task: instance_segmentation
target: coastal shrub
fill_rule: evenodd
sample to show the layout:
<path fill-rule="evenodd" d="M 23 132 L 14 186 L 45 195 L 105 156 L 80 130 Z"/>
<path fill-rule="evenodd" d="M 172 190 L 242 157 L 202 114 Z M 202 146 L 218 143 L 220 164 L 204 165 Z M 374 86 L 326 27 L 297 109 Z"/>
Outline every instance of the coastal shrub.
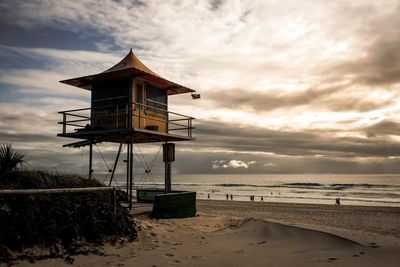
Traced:
<path fill-rule="evenodd" d="M 129 239 L 135 239 L 137 233 L 131 216 L 127 210 L 118 203 L 116 207 L 116 221 L 113 212 L 112 191 L 101 191 L 97 192 L 54 194 L 0 196 L 0 247 L 5 246 L 13 250 L 20 249 L 38 244 L 50 246 L 59 242 L 66 247 L 72 246 L 77 242 L 102 243 L 106 237 L 125 237 Z M 36 189 L 84 187 L 104 186 L 97 181 L 85 179 L 75 175 L 63 175 L 51 172 L 37 171 L 15 171 L 1 174 L 0 189 Z"/>
<path fill-rule="evenodd" d="M 77 175 L 69 174 L 60 174 L 56 172 L 36 170 L 32 171 L 20 170 L 22 171 L 16 171 L 8 172 L 0 174 L 0 189 L 40 189 L 63 188 L 93 187 L 104 186 L 96 180 L 93 179 L 91 180 L 83 178 Z"/>

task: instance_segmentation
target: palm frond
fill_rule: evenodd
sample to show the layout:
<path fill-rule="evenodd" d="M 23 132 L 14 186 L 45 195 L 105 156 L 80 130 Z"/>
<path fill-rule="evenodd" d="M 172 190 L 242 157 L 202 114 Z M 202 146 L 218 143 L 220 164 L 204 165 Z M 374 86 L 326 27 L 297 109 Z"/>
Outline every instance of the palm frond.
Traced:
<path fill-rule="evenodd" d="M 1 172 L 5 171 L 9 171 L 18 170 L 19 167 L 24 167 L 22 166 L 26 163 L 23 159 L 25 155 L 18 152 L 14 151 L 11 144 L 3 143 L 0 146 L 0 170 Z"/>

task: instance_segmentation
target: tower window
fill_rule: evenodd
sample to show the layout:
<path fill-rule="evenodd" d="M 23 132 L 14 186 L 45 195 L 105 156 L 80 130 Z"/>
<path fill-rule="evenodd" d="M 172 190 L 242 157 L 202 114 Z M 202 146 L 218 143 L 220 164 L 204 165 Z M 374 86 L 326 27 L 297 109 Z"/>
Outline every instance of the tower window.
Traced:
<path fill-rule="evenodd" d="M 146 112 L 149 112 L 162 115 L 165 116 L 167 115 L 167 92 L 161 88 L 160 88 L 149 83 L 146 83 Z"/>

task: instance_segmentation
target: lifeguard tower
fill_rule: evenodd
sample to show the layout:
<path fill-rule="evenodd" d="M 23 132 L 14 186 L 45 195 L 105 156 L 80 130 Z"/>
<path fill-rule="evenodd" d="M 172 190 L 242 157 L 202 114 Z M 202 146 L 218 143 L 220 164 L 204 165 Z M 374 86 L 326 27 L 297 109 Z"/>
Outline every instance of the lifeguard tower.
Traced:
<path fill-rule="evenodd" d="M 64 145 L 64 147 L 76 147 L 89 146 L 89 180 L 92 176 L 92 146 L 98 143 L 111 142 L 120 144 L 110 181 L 110 186 L 114 175 L 122 145 L 127 144 L 127 188 L 129 199 L 129 206 L 132 206 L 133 162 L 133 143 L 163 142 L 163 160 L 165 164 L 165 194 L 171 194 L 171 163 L 174 159 L 175 147 L 173 142 L 193 140 L 192 131 L 194 129 L 192 125 L 193 117 L 171 112 L 168 108 L 168 97 L 176 94 L 191 93 L 194 99 L 199 98 L 195 91 L 161 77 L 146 66 L 131 51 L 118 63 L 106 71 L 96 74 L 60 81 L 62 83 L 91 91 L 91 107 L 79 109 L 68 110 L 59 112 L 62 116 L 62 121 L 58 123 L 62 125 L 62 132 L 57 136 L 78 139 L 78 141 Z"/>

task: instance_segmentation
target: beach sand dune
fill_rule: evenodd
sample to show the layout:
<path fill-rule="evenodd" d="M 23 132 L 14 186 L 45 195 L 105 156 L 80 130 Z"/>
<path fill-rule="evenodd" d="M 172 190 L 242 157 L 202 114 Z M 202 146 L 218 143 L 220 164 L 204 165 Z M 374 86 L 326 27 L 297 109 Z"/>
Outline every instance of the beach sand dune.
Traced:
<path fill-rule="evenodd" d="M 74 256 L 74 266 L 202 266 L 236 266 L 240 267 L 251 266 L 397 266 L 400 261 L 400 248 L 392 240 L 398 241 L 395 236 L 386 246 L 386 236 L 371 232 L 372 236 L 380 237 L 379 243 L 360 242 L 363 238 L 362 231 L 368 232 L 360 226 L 354 238 L 349 238 L 349 229 L 343 228 L 344 235 L 340 235 L 340 231 L 330 225 L 326 231 L 321 231 L 323 224 L 317 225 L 313 211 L 304 213 L 299 226 L 289 220 L 290 225 L 283 224 L 284 216 L 283 212 L 274 216 L 266 212 L 250 208 L 249 203 L 221 203 L 212 201 L 199 203 L 199 215 L 193 218 L 161 220 L 152 219 L 148 214 L 137 215 L 136 220 L 140 231 L 138 241 L 115 246 L 106 245 L 102 248 L 106 255 Z M 71 266 L 59 259 L 52 259 L 35 263 L 36 266 Z M 336 208 L 335 212 L 320 213 L 325 217 L 331 215 L 333 220 L 342 220 L 342 224 L 346 225 L 346 216 L 340 216 L 340 210 Z M 372 216 L 363 208 L 352 207 L 355 217 L 359 211 L 360 216 Z M 294 216 L 299 216 L 299 206 L 286 204 L 285 209 L 292 209 Z M 320 206 L 310 206 L 309 208 L 317 213 Z M 34 266 L 26 262 L 20 262 L 19 266 Z M 386 211 L 388 219 L 393 216 L 392 211 Z M 267 215 L 276 222 L 269 221 L 262 215 Z M 270 203 L 262 206 L 274 210 Z M 225 209 L 217 208 L 223 204 Z M 385 215 L 385 209 L 379 210 Z M 307 228 L 307 217 L 310 223 Z M 379 221 L 385 221 L 382 216 Z M 332 207 L 323 207 L 328 210 Z"/>

